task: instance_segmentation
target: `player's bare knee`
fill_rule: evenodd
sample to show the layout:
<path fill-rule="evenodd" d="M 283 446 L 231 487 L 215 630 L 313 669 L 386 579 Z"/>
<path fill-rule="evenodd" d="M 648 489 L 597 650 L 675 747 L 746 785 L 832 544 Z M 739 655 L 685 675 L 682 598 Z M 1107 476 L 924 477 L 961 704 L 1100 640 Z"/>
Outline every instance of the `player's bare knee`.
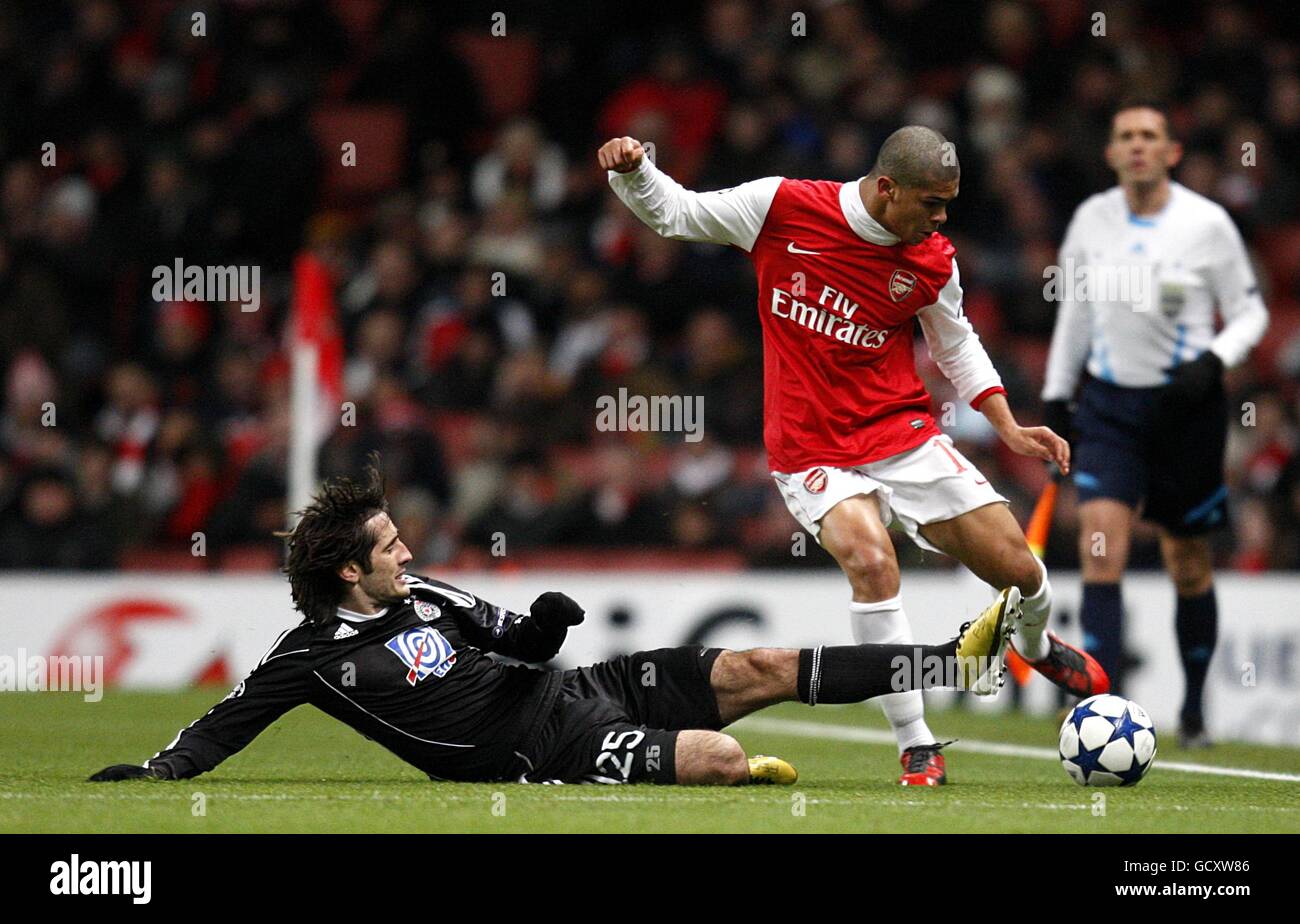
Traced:
<path fill-rule="evenodd" d="M 1084 532 L 1079 536 L 1079 551 L 1081 570 L 1085 581 L 1094 582 L 1119 582 L 1123 573 L 1123 558 L 1112 550 L 1112 554 L 1107 554 L 1110 547 L 1104 534 L 1099 532 L 1091 534 Z"/>
<path fill-rule="evenodd" d="M 759 648 L 743 652 L 754 689 L 763 691 L 767 697 L 790 685 L 790 680 L 797 677 L 798 665 L 798 652 L 792 649 Z"/>
<path fill-rule="evenodd" d="M 1198 558 L 1189 556 L 1170 563 L 1170 573 L 1178 596 L 1183 597 L 1197 596 L 1206 592 L 1212 584 L 1212 569 L 1204 562 Z"/>
<path fill-rule="evenodd" d="M 745 782 L 749 780 L 748 759 L 742 746 L 732 737 L 723 733 L 713 733 L 710 740 L 711 750 L 709 767 L 714 778 L 713 782 L 718 785 L 733 785 Z"/>
<path fill-rule="evenodd" d="M 798 651 L 768 648 L 761 648 L 742 651 L 723 651 L 715 662 L 710 681 L 716 690 L 733 694 L 761 692 L 792 670 L 797 671 Z"/>
<path fill-rule="evenodd" d="M 863 543 L 843 552 L 839 559 L 839 564 L 849 579 L 856 597 L 864 595 L 869 597 L 883 594 L 889 597 L 898 593 L 899 569 L 892 548 L 884 549 L 873 543 Z"/>
<path fill-rule="evenodd" d="M 1199 596 L 1209 590 L 1212 584 L 1213 574 L 1212 554 L 1208 543 L 1202 540 L 1165 538 L 1162 542 L 1162 550 L 1166 568 L 1175 586 L 1177 595 L 1181 597 Z"/>
<path fill-rule="evenodd" d="M 715 660 L 710 675 L 710 684 L 717 695 L 735 695 L 744 690 L 749 680 L 750 670 L 746 652 L 723 650 Z"/>
<path fill-rule="evenodd" d="M 723 733 L 703 730 L 686 730 L 679 734 L 677 745 L 677 781 L 686 785 L 731 785 L 748 780 L 748 761 L 743 749 L 735 739 Z"/>

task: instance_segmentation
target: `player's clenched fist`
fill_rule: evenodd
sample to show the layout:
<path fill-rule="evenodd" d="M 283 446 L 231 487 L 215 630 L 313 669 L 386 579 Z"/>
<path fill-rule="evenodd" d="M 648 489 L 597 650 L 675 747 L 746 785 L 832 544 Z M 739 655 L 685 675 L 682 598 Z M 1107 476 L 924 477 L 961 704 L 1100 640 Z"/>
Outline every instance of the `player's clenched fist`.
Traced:
<path fill-rule="evenodd" d="M 634 138 L 625 136 L 620 138 L 612 139 L 601 146 L 598 152 L 598 162 L 602 169 L 625 173 L 631 172 L 639 167 L 645 154 L 642 144 Z"/>

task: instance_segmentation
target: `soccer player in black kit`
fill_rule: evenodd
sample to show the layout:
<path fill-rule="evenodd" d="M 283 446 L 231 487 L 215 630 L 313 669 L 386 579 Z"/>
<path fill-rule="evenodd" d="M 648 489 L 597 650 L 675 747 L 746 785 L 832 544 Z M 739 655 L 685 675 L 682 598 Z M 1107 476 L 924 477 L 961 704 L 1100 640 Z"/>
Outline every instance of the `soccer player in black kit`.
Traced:
<path fill-rule="evenodd" d="M 254 669 L 233 691 L 144 764 L 109 766 L 89 779 L 100 782 L 142 778 L 185 779 L 211 770 L 292 708 L 309 702 L 436 779 L 470 781 L 728 784 L 795 781 L 795 769 L 776 757 L 747 757 L 739 742 L 719 730 L 753 711 L 778 702 L 839 703 L 862 701 L 885 692 L 944 684 L 970 688 L 980 677 L 1002 676 L 1005 648 L 1020 619 L 1019 592 L 1009 587 L 954 640 L 935 646 L 879 645 L 734 651 L 694 646 L 641 652 L 569 671 L 542 670 L 489 658 L 489 652 L 525 662 L 542 663 L 557 654 L 570 628 L 583 622 L 584 609 L 560 592 L 543 593 L 525 615 L 509 611 L 447 584 L 404 571 L 412 557 L 389 516 L 378 466 L 370 465 L 363 480 L 328 479 L 289 534 L 285 569 L 302 623 L 284 631 Z M 947 672 L 926 669 L 936 664 L 952 665 Z"/>

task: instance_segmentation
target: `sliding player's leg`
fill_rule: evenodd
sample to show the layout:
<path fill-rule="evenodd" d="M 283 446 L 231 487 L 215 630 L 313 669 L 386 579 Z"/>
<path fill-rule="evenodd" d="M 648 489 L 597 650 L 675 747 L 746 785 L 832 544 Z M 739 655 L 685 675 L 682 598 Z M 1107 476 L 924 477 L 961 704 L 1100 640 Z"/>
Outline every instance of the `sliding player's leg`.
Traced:
<path fill-rule="evenodd" d="M 770 705 L 793 700 L 810 704 L 859 702 L 888 692 L 914 691 L 933 686 L 955 686 L 980 692 L 996 692 L 1001 684 L 1004 651 L 1021 618 L 1019 591 L 1009 587 L 973 622 L 965 625 L 957 639 L 938 645 L 880 645 L 826 646 L 805 650 L 761 648 L 744 651 L 721 650 L 713 660 L 709 678 L 713 693 L 711 708 L 725 725 Z M 778 758 L 748 757 L 735 739 L 718 731 L 679 731 L 675 749 L 676 782 L 683 784 L 793 783 L 798 777 L 793 767 Z"/>
<path fill-rule="evenodd" d="M 1109 681 L 1101 665 L 1086 653 L 1065 643 L 1047 629 L 1052 605 L 1052 593 L 1045 566 L 1031 551 L 1019 524 L 1005 503 L 995 501 L 950 519 L 928 523 L 919 527 L 919 531 L 929 544 L 960 561 L 979 578 L 994 587 L 1016 586 L 1023 595 L 1023 622 L 1015 644 L 1021 655 L 1042 674 L 1073 695 L 1084 697 L 1108 691 Z"/>
<path fill-rule="evenodd" d="M 781 702 L 798 701 L 810 705 L 855 703 L 893 692 L 915 692 L 932 687 L 954 687 L 982 694 L 994 694 L 1000 688 L 1006 647 L 1021 621 L 1020 594 L 1015 588 L 1007 588 L 975 620 L 963 626 L 957 638 L 935 645 L 909 644 L 834 646 L 800 649 L 761 648 L 742 651 L 720 651 L 709 675 L 719 717 L 724 726 L 756 711 Z"/>
<path fill-rule="evenodd" d="M 954 686 L 980 693 L 996 693 L 1003 680 L 1005 651 L 1020 619 L 1019 592 L 1010 587 L 952 641 L 933 646 L 901 645 L 824 646 L 813 649 L 757 649 L 742 651 L 688 647 L 640 652 L 565 673 L 562 707 L 536 747 L 537 759 L 527 759 L 529 782 L 647 782 L 689 784 L 790 783 L 798 777 L 793 768 L 778 758 L 747 758 L 739 744 L 720 728 L 752 712 L 780 702 L 851 703 L 892 692 Z"/>

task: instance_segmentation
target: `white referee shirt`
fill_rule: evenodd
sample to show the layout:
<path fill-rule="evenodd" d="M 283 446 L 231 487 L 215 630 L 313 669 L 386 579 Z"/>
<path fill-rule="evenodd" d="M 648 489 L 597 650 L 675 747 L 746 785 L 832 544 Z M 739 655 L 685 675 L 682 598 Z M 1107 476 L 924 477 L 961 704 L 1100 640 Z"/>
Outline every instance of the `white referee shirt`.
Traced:
<path fill-rule="evenodd" d="M 1205 349 L 1212 349 L 1229 369 L 1241 363 L 1262 336 L 1269 320 L 1241 237 L 1227 212 L 1218 204 L 1172 181 L 1169 201 L 1158 215 L 1132 216 L 1120 186 L 1086 199 L 1075 212 L 1059 254 L 1055 290 L 1044 290 L 1060 302 L 1042 393 L 1042 400 L 1071 399 L 1085 365 L 1093 377 L 1124 387 L 1156 387 L 1169 381 L 1165 369 L 1197 358 Z M 1215 333 L 1215 306 L 1225 325 Z"/>

